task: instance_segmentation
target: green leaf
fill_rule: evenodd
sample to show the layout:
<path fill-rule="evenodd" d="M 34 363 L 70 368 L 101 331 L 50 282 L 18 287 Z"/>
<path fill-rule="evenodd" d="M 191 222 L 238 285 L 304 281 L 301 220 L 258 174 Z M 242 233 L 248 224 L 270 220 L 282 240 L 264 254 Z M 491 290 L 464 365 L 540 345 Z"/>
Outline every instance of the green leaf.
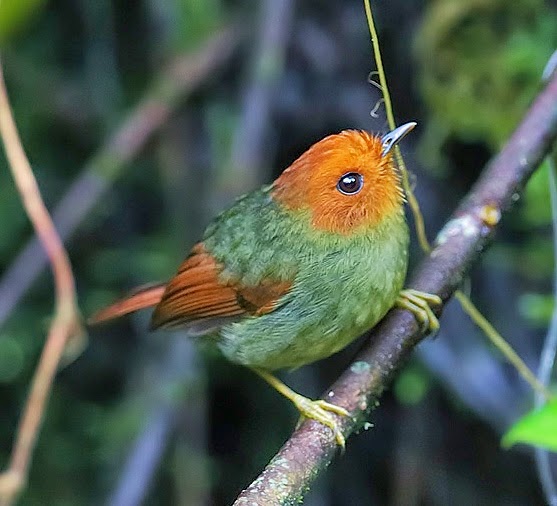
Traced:
<path fill-rule="evenodd" d="M 0 45 L 8 41 L 9 38 L 26 27 L 30 20 L 37 16 L 41 9 L 45 5 L 45 0 L 0 0 Z"/>
<path fill-rule="evenodd" d="M 400 374 L 394 386 L 394 391 L 397 398 L 402 404 L 412 405 L 416 405 L 421 402 L 428 392 L 430 385 L 429 377 L 424 371 L 417 367 L 413 367 L 409 366 Z"/>
<path fill-rule="evenodd" d="M 557 451 L 557 399 L 546 404 L 542 408 L 532 411 L 527 414 L 512 426 L 502 439 L 502 443 L 503 447 L 508 448 L 517 443 L 525 443 L 544 448 L 553 451 Z"/>

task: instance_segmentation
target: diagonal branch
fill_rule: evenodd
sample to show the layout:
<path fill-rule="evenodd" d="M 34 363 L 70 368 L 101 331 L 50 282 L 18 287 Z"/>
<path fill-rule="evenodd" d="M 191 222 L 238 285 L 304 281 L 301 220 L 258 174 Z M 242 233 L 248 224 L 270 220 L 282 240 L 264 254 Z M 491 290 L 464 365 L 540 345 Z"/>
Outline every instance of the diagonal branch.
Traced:
<path fill-rule="evenodd" d="M 523 186 L 547 153 L 557 137 L 557 74 L 539 95 L 501 152 L 488 164 L 480 178 L 438 235 L 433 251 L 421 264 L 409 285 L 415 289 L 440 295 L 445 303 L 455 292 L 472 263 L 477 260 L 491 238 L 503 212 L 509 209 L 517 199 Z M 369 333 L 367 343 L 350 366 L 327 392 L 327 399 L 345 408 L 353 415 L 353 419 L 340 420 L 344 434 L 347 438 L 364 420 L 392 379 L 398 368 L 403 364 L 417 344 L 424 338 L 413 316 L 406 311 L 394 310 Z M 293 434 L 256 480 L 236 500 L 235 505 L 266 504 L 264 505 L 297 504 L 316 477 L 331 461 L 336 451 L 336 442 L 328 429 L 313 421 L 305 421 Z"/>

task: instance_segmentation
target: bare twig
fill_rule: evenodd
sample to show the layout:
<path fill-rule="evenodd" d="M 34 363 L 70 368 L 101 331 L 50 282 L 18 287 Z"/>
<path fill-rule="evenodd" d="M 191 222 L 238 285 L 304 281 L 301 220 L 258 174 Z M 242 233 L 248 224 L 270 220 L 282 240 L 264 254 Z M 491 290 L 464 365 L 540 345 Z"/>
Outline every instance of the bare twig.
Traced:
<path fill-rule="evenodd" d="M 43 201 L 32 170 L 21 143 L 11 111 L 0 62 L 0 131 L 9 165 L 17 188 L 28 216 L 40 241 L 46 252 L 50 262 L 55 282 L 55 314 L 33 381 L 31 389 L 18 430 L 8 469 L 0 477 L 0 504 L 11 504 L 25 482 L 33 449 L 36 441 L 54 377 L 66 343 L 69 338 L 83 333 L 80 322 L 76 299 L 74 278 L 68 256 Z"/>
<path fill-rule="evenodd" d="M 251 62 L 250 74 L 243 93 L 241 118 L 233 140 L 231 159 L 235 180 L 241 181 L 244 186 L 248 183 L 258 183 L 262 175 L 258 172 L 269 158 L 268 148 L 271 129 L 270 117 L 276 96 L 278 82 L 283 75 L 285 55 L 288 44 L 295 11 L 295 0 L 266 0 L 260 3 L 260 19 L 254 52 Z"/>
<path fill-rule="evenodd" d="M 197 52 L 179 57 L 153 86 L 142 100 L 122 122 L 120 126 L 85 166 L 56 207 L 53 213 L 54 222 L 62 240 L 67 241 L 78 226 L 98 202 L 104 193 L 121 174 L 129 163 L 168 119 L 181 100 L 194 91 L 199 84 L 204 81 L 227 62 L 237 46 L 240 39 L 238 31 L 231 29 L 226 29 L 214 36 Z M 0 284 L 0 326 L 4 323 L 13 310 L 46 265 L 46 259 L 38 241 L 34 237 L 25 246 L 18 256 L 5 272 Z"/>
<path fill-rule="evenodd" d="M 208 481 L 203 464 L 203 453 L 206 441 L 205 394 L 205 386 L 201 370 L 194 343 L 178 333 L 168 342 L 162 358 L 158 353 L 148 353 L 145 361 L 137 372 L 141 371 L 140 396 L 145 404 L 145 426 L 133 444 L 114 490 L 105 502 L 106 506 L 138 506 L 144 503 L 170 440 L 176 436 L 186 417 L 189 452 L 187 457 L 197 464 L 195 475 L 200 482 L 194 485 L 198 502 L 192 503 L 201 505 L 207 502 L 203 500 L 205 485 Z M 188 483 L 189 477 L 180 477 L 180 483 Z M 182 413 L 187 404 L 187 414 Z M 176 395 L 178 391 L 184 394 L 179 397 Z"/>
<path fill-rule="evenodd" d="M 557 136 L 557 76 L 554 76 L 537 98 L 504 148 L 487 166 L 482 176 L 437 237 L 434 249 L 423 262 L 410 283 L 411 287 L 430 293 L 436 293 L 446 302 L 458 287 L 473 261 L 477 260 L 493 233 L 502 212 L 507 210 L 519 196 L 520 190 L 546 154 Z M 363 421 L 393 377 L 396 371 L 408 357 L 415 346 L 424 338 L 413 316 L 405 311 L 393 310 L 379 325 L 370 332 L 368 342 L 351 365 L 327 392 L 326 398 L 347 409 L 354 417 L 339 420 L 344 434 L 347 438 Z M 331 461 L 336 451 L 336 443 L 330 430 L 313 421 L 306 421 L 297 429 L 262 473 L 237 499 L 235 505 L 262 504 L 269 505 L 294 504 L 301 499 L 315 478 Z"/>
<path fill-rule="evenodd" d="M 138 506 L 143 504 L 161 460 L 176 422 L 176 409 L 171 406 L 157 407 L 148 420 L 142 433 L 136 440 L 132 451 L 127 461 L 117 488 L 107 502 L 107 506 Z"/>
<path fill-rule="evenodd" d="M 458 289 L 454 295 L 464 311 L 478 326 L 502 354 L 517 370 L 524 379 L 529 383 L 533 390 L 543 396 L 546 400 L 551 398 L 551 394 L 537 379 L 520 357 L 476 307 L 467 295 Z M 409 172 L 406 168 L 399 146 L 395 146 L 395 154 L 397 165 L 401 174 L 402 183 L 408 203 L 413 215 L 416 232 L 421 249 L 425 253 L 430 253 L 431 247 L 426 235 L 424 218 L 410 182 Z M 379 46 L 378 38 L 372 14 L 370 0 L 363 0 L 374 53 L 380 85 L 384 98 L 386 112 L 389 126 L 392 130 L 396 127 L 393 110 Z"/>

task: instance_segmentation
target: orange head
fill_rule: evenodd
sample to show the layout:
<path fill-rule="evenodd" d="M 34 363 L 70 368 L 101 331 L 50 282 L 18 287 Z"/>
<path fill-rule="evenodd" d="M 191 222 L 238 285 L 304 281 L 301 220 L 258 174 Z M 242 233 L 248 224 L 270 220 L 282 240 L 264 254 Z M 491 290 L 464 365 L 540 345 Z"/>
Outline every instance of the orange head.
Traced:
<path fill-rule="evenodd" d="M 382 137 L 373 135 L 363 131 L 347 130 L 327 137 L 316 143 L 288 167 L 274 183 L 272 192 L 273 198 L 289 209 L 296 210 L 306 210 L 310 212 L 312 224 L 316 229 L 343 234 L 348 234 L 360 229 L 367 229 L 378 224 L 386 217 L 401 212 L 404 199 L 399 177 L 392 158 L 391 148 L 407 133 L 414 128 L 415 123 L 407 123 Z"/>

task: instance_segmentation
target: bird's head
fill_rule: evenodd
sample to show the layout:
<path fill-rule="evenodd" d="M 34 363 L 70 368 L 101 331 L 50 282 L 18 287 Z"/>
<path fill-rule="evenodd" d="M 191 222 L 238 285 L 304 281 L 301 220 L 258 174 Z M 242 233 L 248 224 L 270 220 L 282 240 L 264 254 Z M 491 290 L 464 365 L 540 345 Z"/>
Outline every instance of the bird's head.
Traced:
<path fill-rule="evenodd" d="M 272 193 L 274 199 L 288 209 L 309 211 L 312 225 L 318 230 L 346 234 L 376 226 L 387 217 L 402 212 L 404 197 L 399 178 L 392 156 L 392 148 L 417 124 L 412 122 L 403 125 L 382 137 L 373 135 L 364 131 L 348 130 L 326 137 L 313 145 L 287 168 L 273 184 Z"/>

